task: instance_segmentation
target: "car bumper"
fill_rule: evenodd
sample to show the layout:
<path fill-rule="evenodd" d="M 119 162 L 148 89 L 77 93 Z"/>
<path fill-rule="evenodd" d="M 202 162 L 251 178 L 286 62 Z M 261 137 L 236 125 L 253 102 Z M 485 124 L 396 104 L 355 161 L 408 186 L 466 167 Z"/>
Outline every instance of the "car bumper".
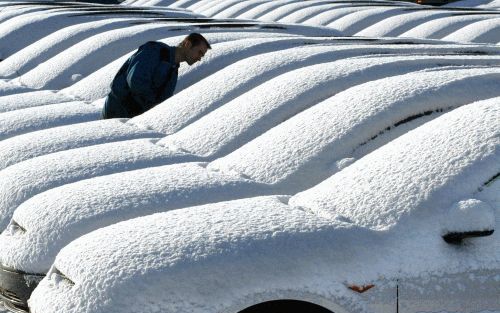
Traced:
<path fill-rule="evenodd" d="M 29 312 L 27 301 L 35 288 L 45 275 L 43 274 L 33 274 L 27 273 L 11 268 L 4 266 L 0 263 L 0 301 L 2 301 L 7 309 L 12 312 Z"/>

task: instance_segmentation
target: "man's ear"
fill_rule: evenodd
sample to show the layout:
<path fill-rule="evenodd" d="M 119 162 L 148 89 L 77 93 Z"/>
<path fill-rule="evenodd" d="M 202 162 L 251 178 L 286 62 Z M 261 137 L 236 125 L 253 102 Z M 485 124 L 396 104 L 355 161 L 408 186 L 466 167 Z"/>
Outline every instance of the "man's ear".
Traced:
<path fill-rule="evenodd" d="M 191 49 L 192 45 L 192 42 L 188 40 L 187 39 L 184 43 L 184 47 L 188 49 Z"/>

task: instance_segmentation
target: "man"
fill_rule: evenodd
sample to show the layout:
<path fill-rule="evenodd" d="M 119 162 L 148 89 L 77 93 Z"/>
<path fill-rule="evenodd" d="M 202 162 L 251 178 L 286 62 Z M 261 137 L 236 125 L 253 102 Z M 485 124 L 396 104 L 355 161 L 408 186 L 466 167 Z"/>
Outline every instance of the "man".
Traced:
<path fill-rule="evenodd" d="M 201 35 L 197 33 L 190 33 L 177 47 L 172 47 L 160 42 L 150 41 L 141 46 L 122 66 L 115 77 L 111 85 L 111 91 L 106 99 L 102 114 L 103 119 L 116 118 L 130 118 L 141 114 L 172 96 L 177 82 L 179 63 L 186 62 L 191 65 L 199 61 L 211 47 L 207 40 Z"/>

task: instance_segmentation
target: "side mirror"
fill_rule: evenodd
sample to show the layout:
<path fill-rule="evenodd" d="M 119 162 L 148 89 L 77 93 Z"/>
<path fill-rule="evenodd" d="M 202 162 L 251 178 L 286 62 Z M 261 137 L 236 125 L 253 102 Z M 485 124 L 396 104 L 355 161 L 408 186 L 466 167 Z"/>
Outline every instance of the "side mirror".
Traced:
<path fill-rule="evenodd" d="M 488 236 L 494 233 L 495 219 L 494 211 L 488 204 L 476 199 L 468 199 L 454 204 L 449 210 L 447 214 L 442 237 L 444 241 L 450 244 L 461 244 L 464 239 L 468 238 Z"/>
<path fill-rule="evenodd" d="M 484 237 L 493 234 L 494 230 L 487 230 L 483 231 L 479 231 L 459 232 L 451 232 L 444 235 L 442 237 L 444 241 L 450 244 L 461 244 L 463 239 L 477 237 Z"/>

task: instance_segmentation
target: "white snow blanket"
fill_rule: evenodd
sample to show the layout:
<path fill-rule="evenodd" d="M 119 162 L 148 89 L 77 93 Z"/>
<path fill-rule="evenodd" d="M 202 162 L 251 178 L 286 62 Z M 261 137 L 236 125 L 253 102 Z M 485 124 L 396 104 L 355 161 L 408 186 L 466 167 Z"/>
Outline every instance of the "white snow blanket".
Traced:
<path fill-rule="evenodd" d="M 496 183 L 490 186 L 496 194 L 491 198 L 477 192 L 478 188 L 500 170 L 499 131 L 494 122 L 500 118 L 497 98 L 468 105 L 446 114 L 404 135 L 356 162 L 314 188 L 292 197 L 281 196 L 246 199 L 219 203 L 147 216 L 106 227 L 81 237 L 64 248 L 58 256 L 51 270 L 32 295 L 30 305 L 33 312 L 154 312 L 160 310 L 203 312 L 219 312 L 237 305 L 243 300 L 259 302 L 262 292 L 279 299 L 308 293 L 320 295 L 352 312 L 368 312 L 358 294 L 349 292 L 343 281 L 370 282 L 385 278 L 418 277 L 424 273 L 440 275 L 484 268 L 498 269 L 500 256 L 495 247 L 499 234 L 475 240 L 469 253 L 445 245 L 440 235 L 441 224 L 447 219 L 447 208 L 457 201 L 473 196 L 491 204 L 491 200 L 498 201 L 500 184 Z"/>

